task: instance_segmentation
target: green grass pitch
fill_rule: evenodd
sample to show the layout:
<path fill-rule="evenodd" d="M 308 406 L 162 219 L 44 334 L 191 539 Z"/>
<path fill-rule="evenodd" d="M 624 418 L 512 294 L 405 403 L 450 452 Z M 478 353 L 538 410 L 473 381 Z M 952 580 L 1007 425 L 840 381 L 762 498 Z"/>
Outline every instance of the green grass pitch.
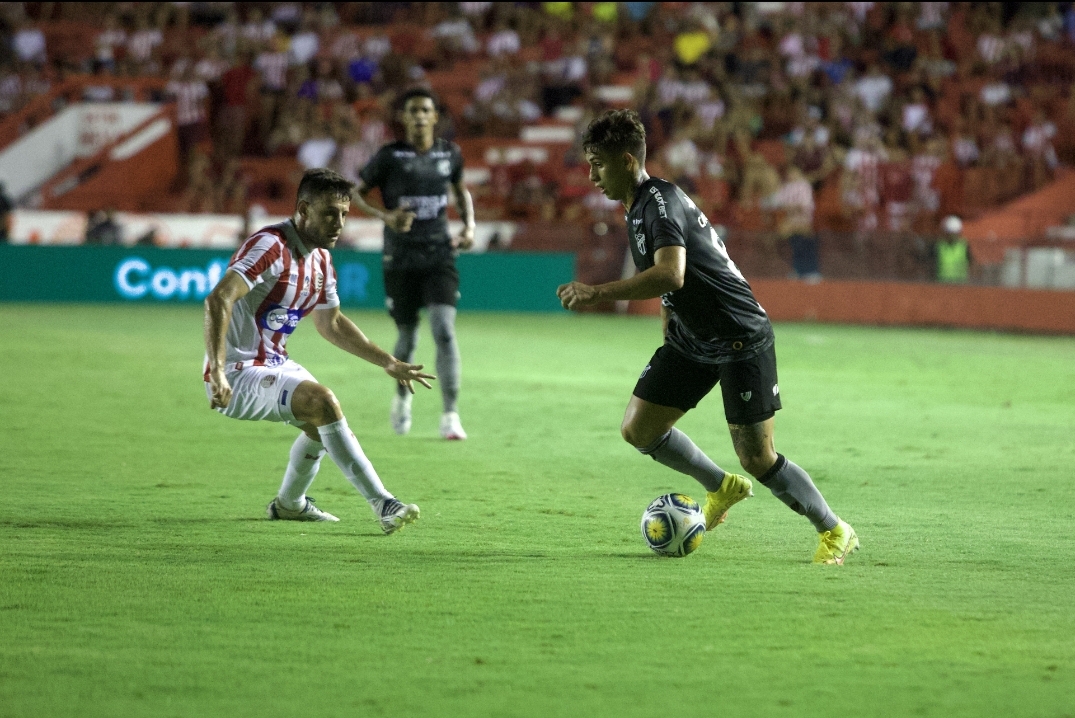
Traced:
<path fill-rule="evenodd" d="M 202 317 L 198 307 L 8 305 L 0 417 L 0 716 L 737 716 L 1074 716 L 1075 707 L 1075 339 L 980 333 L 794 325 L 776 327 L 784 410 L 777 417 L 777 447 L 810 472 L 834 509 L 856 527 L 864 547 L 842 567 L 813 567 L 814 531 L 761 487 L 687 559 L 662 559 L 648 552 L 638 532 L 640 514 L 651 498 L 673 489 L 700 495 L 694 482 L 642 457 L 619 439 L 618 425 L 635 379 L 659 341 L 656 319 L 599 316 L 463 314 L 458 321 L 464 364 L 463 419 L 471 440 L 452 444 L 437 439 L 438 392 L 417 396 L 413 433 L 397 438 L 387 424 L 391 382 L 377 369 L 330 347 L 305 322 L 291 341 L 291 354 L 337 393 L 353 428 L 390 490 L 422 507 L 422 521 L 394 536 L 382 537 L 367 507 L 328 459 L 310 493 L 342 522 L 329 526 L 266 521 L 262 510 L 278 487 L 295 430 L 281 425 L 232 421 L 209 411 L 200 380 Z M 716 393 L 680 424 L 718 463 L 736 467 Z M 383 313 L 351 313 L 376 341 L 391 348 L 394 332 Z M 432 365 L 432 342 L 424 325 L 419 358 Z"/>

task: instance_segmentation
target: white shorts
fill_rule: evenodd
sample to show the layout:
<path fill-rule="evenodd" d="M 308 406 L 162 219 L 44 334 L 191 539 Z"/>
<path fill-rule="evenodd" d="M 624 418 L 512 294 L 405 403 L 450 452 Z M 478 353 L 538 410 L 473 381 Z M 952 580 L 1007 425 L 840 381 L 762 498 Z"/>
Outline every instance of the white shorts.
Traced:
<path fill-rule="evenodd" d="M 240 370 L 230 369 L 225 373 L 232 390 L 231 400 L 227 408 L 215 410 L 229 417 L 244 420 L 266 420 L 294 424 L 298 423 L 292 411 L 291 403 L 295 389 L 304 381 L 317 381 L 308 371 L 296 362 L 288 359 L 281 365 L 276 367 L 258 366 L 247 366 Z M 211 386 L 207 381 L 205 385 L 207 396 L 211 399 Z"/>

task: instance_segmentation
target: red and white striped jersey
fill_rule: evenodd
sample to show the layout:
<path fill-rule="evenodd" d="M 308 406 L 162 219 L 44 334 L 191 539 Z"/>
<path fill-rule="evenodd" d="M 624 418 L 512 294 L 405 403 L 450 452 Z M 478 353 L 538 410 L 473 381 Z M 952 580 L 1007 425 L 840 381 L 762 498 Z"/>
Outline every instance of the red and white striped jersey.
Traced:
<path fill-rule="evenodd" d="M 177 106 L 177 124 L 183 126 L 194 124 L 205 121 L 207 117 L 205 105 L 210 93 L 206 84 L 200 80 L 192 81 L 170 81 L 166 87 L 166 92 L 176 98 Z"/>
<path fill-rule="evenodd" d="M 286 342 L 300 320 L 314 309 L 327 309 L 339 306 L 335 273 L 329 252 L 324 249 L 307 249 L 299 237 L 292 220 L 261 229 L 246 240 L 232 256 L 228 269 L 240 275 L 252 290 L 235 303 L 226 335 L 226 360 L 228 369 L 240 369 L 246 366 L 278 366 L 287 359 Z M 209 382 L 209 364 L 207 358 L 204 373 L 204 380 Z"/>

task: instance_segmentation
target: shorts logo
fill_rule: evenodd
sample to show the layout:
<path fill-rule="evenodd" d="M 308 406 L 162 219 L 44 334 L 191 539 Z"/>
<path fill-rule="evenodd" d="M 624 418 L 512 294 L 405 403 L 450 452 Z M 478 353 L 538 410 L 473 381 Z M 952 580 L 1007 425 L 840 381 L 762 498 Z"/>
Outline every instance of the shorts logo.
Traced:
<path fill-rule="evenodd" d="M 779 393 L 779 388 L 778 384 L 774 384 L 772 391 L 774 396 L 778 395 Z"/>
<path fill-rule="evenodd" d="M 740 393 L 741 399 L 745 402 L 749 402 L 752 396 L 752 391 L 749 391 Z"/>
<path fill-rule="evenodd" d="M 263 378 L 260 383 L 262 388 L 269 388 L 275 384 L 277 378 L 276 375 L 268 375 Z"/>
<path fill-rule="evenodd" d="M 437 170 L 442 176 L 446 177 L 450 175 L 451 171 L 451 164 L 450 160 L 442 159 L 437 162 Z"/>
<path fill-rule="evenodd" d="M 260 324 L 263 328 L 271 331 L 290 335 L 295 329 L 302 316 L 299 310 L 291 309 L 278 305 L 272 305 L 261 317 Z"/>
<path fill-rule="evenodd" d="M 635 238 L 638 250 L 640 254 L 645 255 L 646 253 L 646 249 L 645 242 L 646 238 L 644 233 L 636 233 Z"/>
<path fill-rule="evenodd" d="M 651 365 L 647 365 L 644 369 L 640 375 L 639 379 L 641 379 L 645 377 L 648 372 L 651 368 Z"/>

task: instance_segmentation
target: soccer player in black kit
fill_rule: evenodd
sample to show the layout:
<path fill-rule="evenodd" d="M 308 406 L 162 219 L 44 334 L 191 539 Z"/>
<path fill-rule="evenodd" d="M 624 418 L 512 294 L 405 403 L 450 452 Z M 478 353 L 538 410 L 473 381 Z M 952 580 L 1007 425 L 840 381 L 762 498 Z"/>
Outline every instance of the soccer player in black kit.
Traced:
<path fill-rule="evenodd" d="M 443 399 L 443 412 L 440 423 L 441 437 L 451 440 L 466 440 L 457 407 L 460 386 L 461 362 L 454 329 L 459 280 L 454 258 L 457 249 L 468 249 L 473 243 L 475 223 L 472 197 L 462 181 L 463 161 L 459 147 L 433 135 L 438 116 L 433 94 L 420 88 L 407 91 L 400 99 L 400 117 L 407 139 L 384 145 L 360 173 L 360 181 L 353 199 L 359 209 L 384 221 L 383 271 L 388 310 L 399 330 L 393 355 L 410 363 L 407 357 L 413 358 L 418 338 L 419 309 L 426 307 L 436 347 L 436 363 Z M 397 392 L 391 404 L 390 420 L 396 434 L 407 434 L 411 427 L 411 393 Z M 457 239 L 450 235 L 447 217 L 449 187 L 465 227 Z M 371 206 L 366 197 L 375 187 L 380 189 L 384 207 Z"/>
<path fill-rule="evenodd" d="M 720 469 L 684 434 L 673 426 L 719 383 L 733 444 L 742 467 L 794 511 L 808 518 L 820 535 L 814 563 L 842 564 L 847 555 L 860 545 L 853 528 L 834 514 L 805 471 L 774 450 L 774 413 L 781 408 L 773 331 L 768 318 L 707 218 L 676 185 L 648 175 L 645 169 L 645 131 L 636 112 L 621 110 L 607 112 L 589 124 L 582 141 L 590 168 L 590 178 L 608 198 L 624 202 L 631 253 L 639 273 L 629 279 L 593 286 L 571 281 L 556 290 L 564 308 L 573 309 L 603 301 L 661 298 L 664 342 L 641 373 L 621 425 L 622 437 L 646 456 L 698 480 L 708 492 L 704 508 L 707 530 L 723 522 L 731 506 L 753 494 L 750 479 Z"/>

